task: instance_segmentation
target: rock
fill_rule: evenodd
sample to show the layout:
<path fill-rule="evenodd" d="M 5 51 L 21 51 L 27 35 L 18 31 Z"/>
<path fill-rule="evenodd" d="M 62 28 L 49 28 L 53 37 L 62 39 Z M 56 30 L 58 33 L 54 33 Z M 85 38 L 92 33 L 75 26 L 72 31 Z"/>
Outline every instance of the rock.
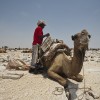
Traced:
<path fill-rule="evenodd" d="M 6 72 L 0 73 L 0 78 L 5 79 L 19 79 L 25 74 L 21 73 L 23 74 L 19 73 L 14 73 L 9 71 L 8 73 Z"/>
<path fill-rule="evenodd" d="M 90 61 L 94 61 L 94 58 L 91 58 Z"/>
<path fill-rule="evenodd" d="M 0 72 L 4 71 L 6 68 L 5 66 L 0 65 Z"/>
<path fill-rule="evenodd" d="M 98 60 L 97 58 L 97 62 L 100 62 L 100 57 Z"/>
<path fill-rule="evenodd" d="M 0 62 L 4 62 L 5 60 L 2 58 L 0 58 Z"/>
<path fill-rule="evenodd" d="M 22 78 L 18 75 L 10 75 L 6 74 L 2 74 L 1 73 L 0 78 L 5 79 L 19 79 Z"/>
<path fill-rule="evenodd" d="M 85 61 L 89 61 L 87 57 L 83 60 Z"/>

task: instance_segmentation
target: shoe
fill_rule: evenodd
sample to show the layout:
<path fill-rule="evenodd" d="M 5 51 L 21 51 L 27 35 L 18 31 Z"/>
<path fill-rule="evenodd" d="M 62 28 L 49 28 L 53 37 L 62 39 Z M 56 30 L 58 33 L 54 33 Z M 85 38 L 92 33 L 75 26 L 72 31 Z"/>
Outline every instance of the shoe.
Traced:
<path fill-rule="evenodd" d="M 29 69 L 29 73 L 30 73 L 34 72 L 35 68 L 34 69 L 30 67 Z"/>
<path fill-rule="evenodd" d="M 30 66 L 30 68 L 35 69 L 37 67 L 33 66 Z"/>
<path fill-rule="evenodd" d="M 35 68 L 33 74 L 38 74 L 39 73 L 38 69 Z"/>
<path fill-rule="evenodd" d="M 34 68 L 30 68 L 29 71 L 29 73 L 34 74 L 38 74 L 39 72 L 37 68 L 32 69 Z"/>

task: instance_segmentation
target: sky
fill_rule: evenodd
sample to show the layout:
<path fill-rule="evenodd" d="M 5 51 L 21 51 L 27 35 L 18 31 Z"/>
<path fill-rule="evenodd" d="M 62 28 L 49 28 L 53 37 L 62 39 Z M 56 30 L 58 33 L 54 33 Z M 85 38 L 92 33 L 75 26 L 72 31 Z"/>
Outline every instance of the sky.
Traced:
<path fill-rule="evenodd" d="M 15 48 L 19 47 L 26 48 L 30 48 L 32 47 L 33 35 L 34 31 L 37 26 L 37 21 L 40 20 L 44 20 L 47 25 L 43 30 L 44 34 L 49 33 L 53 39 L 58 39 L 63 40 L 65 44 L 66 44 L 71 48 L 73 48 L 73 41 L 71 40 L 71 36 L 79 32 L 81 32 L 81 30 L 85 29 L 90 33 L 91 37 L 89 45 L 89 48 L 100 48 L 100 0 L 0 0 L 0 47 L 4 46 L 8 46 L 10 48 Z"/>

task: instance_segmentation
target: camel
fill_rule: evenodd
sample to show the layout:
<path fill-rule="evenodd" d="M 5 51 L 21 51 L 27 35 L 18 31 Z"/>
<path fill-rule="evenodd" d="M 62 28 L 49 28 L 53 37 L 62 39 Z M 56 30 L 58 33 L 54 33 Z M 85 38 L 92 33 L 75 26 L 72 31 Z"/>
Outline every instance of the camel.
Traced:
<path fill-rule="evenodd" d="M 6 50 L 2 48 L 0 48 L 0 53 L 6 53 Z"/>
<path fill-rule="evenodd" d="M 80 82 L 83 80 L 83 76 L 79 74 L 82 68 L 85 55 L 85 51 L 88 49 L 88 45 L 90 37 L 91 37 L 87 31 L 88 30 L 83 29 L 85 30 L 83 30 L 79 33 L 78 33 L 73 36 L 72 35 L 72 39 L 74 42 L 74 53 L 72 57 L 70 55 L 70 57 L 63 52 L 57 53 L 55 57 L 51 61 L 47 62 L 49 61 L 43 62 L 44 67 L 45 66 L 48 66 L 47 71 L 47 75 L 51 78 L 55 80 L 63 86 L 65 87 L 68 86 L 68 79 L 66 78 L 69 78 L 77 81 Z M 63 77 L 62 74 L 65 76 L 67 77 Z"/>

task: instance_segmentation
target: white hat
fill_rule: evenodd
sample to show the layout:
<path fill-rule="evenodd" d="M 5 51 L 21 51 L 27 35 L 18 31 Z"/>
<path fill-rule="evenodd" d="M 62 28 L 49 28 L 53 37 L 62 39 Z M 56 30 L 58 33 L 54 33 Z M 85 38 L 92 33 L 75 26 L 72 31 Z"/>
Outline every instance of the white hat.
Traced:
<path fill-rule="evenodd" d="M 45 22 L 42 20 L 38 20 L 37 25 L 44 24 L 46 26 Z"/>

